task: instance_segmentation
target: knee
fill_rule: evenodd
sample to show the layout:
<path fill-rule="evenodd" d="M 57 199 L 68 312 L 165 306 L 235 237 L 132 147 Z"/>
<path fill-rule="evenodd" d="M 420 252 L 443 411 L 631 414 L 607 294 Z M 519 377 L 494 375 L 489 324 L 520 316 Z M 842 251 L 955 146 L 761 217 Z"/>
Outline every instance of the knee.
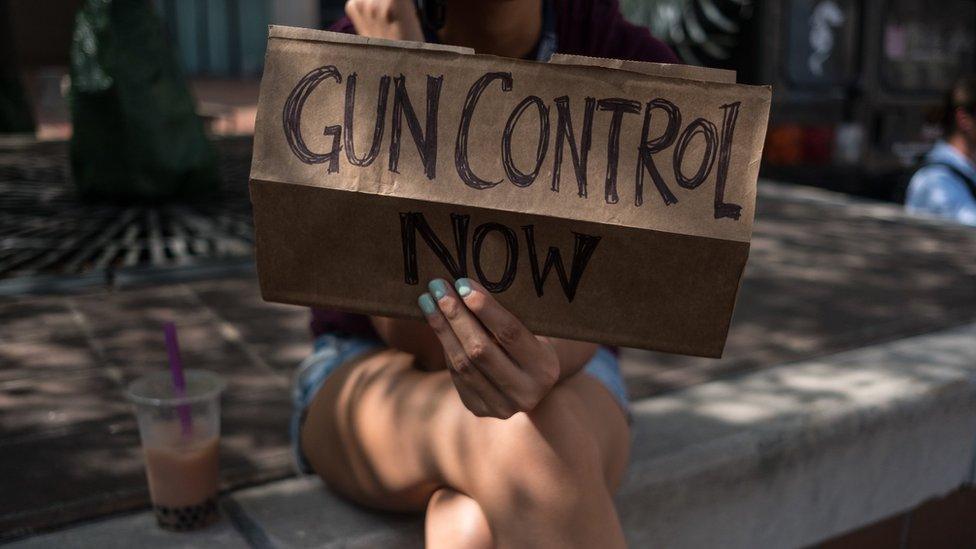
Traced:
<path fill-rule="evenodd" d="M 489 548 L 493 546 L 490 529 L 486 518 L 479 504 L 473 499 L 450 489 L 440 489 L 432 495 L 427 505 L 425 521 L 425 544 L 428 548 L 445 547 Z"/>
<path fill-rule="evenodd" d="M 583 412 L 577 398 L 566 390 L 557 387 L 530 413 L 521 413 L 499 422 L 498 432 L 488 443 L 490 449 L 487 457 L 497 470 L 492 481 L 497 483 L 496 488 L 516 506 L 572 506 L 576 502 L 587 497 L 588 491 L 603 485 L 603 471 L 597 438 L 587 428 L 581 416 Z"/>

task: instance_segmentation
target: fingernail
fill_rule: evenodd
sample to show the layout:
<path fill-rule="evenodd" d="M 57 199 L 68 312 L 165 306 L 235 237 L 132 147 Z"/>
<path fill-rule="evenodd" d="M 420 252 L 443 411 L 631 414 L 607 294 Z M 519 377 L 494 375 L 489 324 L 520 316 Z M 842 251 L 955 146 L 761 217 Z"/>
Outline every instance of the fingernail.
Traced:
<path fill-rule="evenodd" d="M 440 279 L 435 279 L 429 282 L 428 287 L 434 299 L 438 301 L 447 295 L 448 291 L 447 284 L 444 280 Z"/>
<path fill-rule="evenodd" d="M 433 299 L 430 294 L 425 293 L 418 297 L 418 303 L 425 315 L 430 315 L 434 313 L 436 309 L 436 305 Z"/>
<path fill-rule="evenodd" d="M 460 278 L 455 282 L 455 286 L 459 295 L 463 298 L 470 294 L 472 290 L 471 283 L 470 279 L 466 278 Z"/>

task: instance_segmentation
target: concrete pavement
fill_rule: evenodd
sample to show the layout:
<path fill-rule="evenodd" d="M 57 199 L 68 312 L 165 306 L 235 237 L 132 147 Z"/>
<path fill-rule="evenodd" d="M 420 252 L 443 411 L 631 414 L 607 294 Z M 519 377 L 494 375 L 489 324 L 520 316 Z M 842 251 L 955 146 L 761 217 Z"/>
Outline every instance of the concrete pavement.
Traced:
<path fill-rule="evenodd" d="M 976 451 L 976 323 L 970 325 L 703 384 L 634 403 L 634 447 L 631 466 L 616 499 L 629 543 L 634 547 L 794 547 L 811 545 L 889 516 L 972 483 Z M 370 512 L 342 500 L 328 491 L 316 477 L 306 476 L 234 492 L 223 498 L 224 522 L 193 535 L 159 532 L 148 512 L 111 519 L 17 542 L 13 547 L 95 547 L 133 546 L 330 548 L 343 547 L 422 547 L 422 519 L 412 516 Z M 958 534 L 976 542 L 976 525 Z"/>

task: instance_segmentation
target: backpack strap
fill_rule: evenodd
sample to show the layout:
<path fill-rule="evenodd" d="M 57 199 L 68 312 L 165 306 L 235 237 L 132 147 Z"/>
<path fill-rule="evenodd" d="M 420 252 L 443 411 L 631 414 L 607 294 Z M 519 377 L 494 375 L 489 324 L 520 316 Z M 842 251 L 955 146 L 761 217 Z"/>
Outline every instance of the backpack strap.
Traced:
<path fill-rule="evenodd" d="M 922 167 L 941 167 L 946 169 L 952 173 L 963 182 L 968 188 L 975 201 L 976 199 L 976 179 L 961 170 L 956 166 L 947 162 L 936 161 L 934 162 L 927 163 Z"/>

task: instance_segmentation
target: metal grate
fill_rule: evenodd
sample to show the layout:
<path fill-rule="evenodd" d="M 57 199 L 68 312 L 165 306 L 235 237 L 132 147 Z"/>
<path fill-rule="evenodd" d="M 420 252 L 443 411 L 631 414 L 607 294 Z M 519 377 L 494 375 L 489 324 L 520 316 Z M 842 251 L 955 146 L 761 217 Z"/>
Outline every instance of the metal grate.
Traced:
<path fill-rule="evenodd" d="M 177 273 L 180 268 L 236 259 L 245 260 L 251 257 L 253 244 L 251 211 L 246 186 L 250 158 L 251 140 L 244 138 L 217 141 L 223 189 L 218 195 L 204 203 L 152 205 L 131 205 L 88 203 L 78 199 L 68 173 L 67 144 L 18 141 L 0 141 L 0 281 L 38 277 L 76 277 L 103 274 L 106 281 L 111 282 L 115 274 L 126 269 L 165 268 Z"/>

